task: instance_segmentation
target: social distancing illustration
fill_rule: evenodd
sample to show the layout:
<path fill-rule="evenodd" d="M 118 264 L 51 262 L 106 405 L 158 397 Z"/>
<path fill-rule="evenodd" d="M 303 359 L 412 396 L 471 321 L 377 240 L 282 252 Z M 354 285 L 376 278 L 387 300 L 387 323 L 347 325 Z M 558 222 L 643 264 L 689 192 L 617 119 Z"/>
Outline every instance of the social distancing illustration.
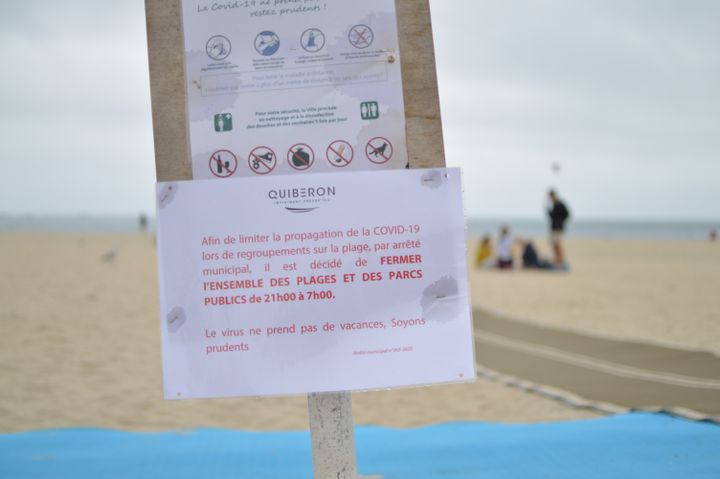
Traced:
<path fill-rule="evenodd" d="M 310 28 L 303 32 L 300 42 L 302 47 L 306 52 L 311 53 L 316 53 L 323 49 L 325 45 L 325 37 L 324 33 L 320 30 L 316 28 Z"/>
<path fill-rule="evenodd" d="M 225 59 L 230 55 L 232 47 L 230 40 L 226 37 L 222 35 L 215 35 L 208 39 L 205 49 L 206 53 L 212 60 L 221 61 Z"/>
<path fill-rule="evenodd" d="M 271 31 L 262 31 L 256 36 L 254 44 L 256 52 L 264 56 L 272 56 L 280 49 L 280 39 L 278 35 Z"/>

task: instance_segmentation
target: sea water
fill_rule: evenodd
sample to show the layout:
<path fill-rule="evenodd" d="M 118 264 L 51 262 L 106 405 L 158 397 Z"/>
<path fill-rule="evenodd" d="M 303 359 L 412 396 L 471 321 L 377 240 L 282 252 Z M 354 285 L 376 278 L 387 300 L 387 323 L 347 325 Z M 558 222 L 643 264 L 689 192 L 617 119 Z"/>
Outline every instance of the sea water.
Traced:
<path fill-rule="evenodd" d="M 646 239 L 707 240 L 712 229 L 720 231 L 720 220 L 715 221 L 645 220 L 620 220 L 579 219 L 569 221 L 566 228 L 567 237 L 584 238 L 611 239 Z M 543 237 L 549 235 L 549 222 L 537 219 L 491 219 L 469 218 L 467 222 L 468 233 L 480 236 L 485 234 L 496 236 L 502 226 L 509 226 L 514 237 Z"/>
<path fill-rule="evenodd" d="M 658 239 L 707 240 L 711 229 L 720 230 L 720 221 L 634 220 L 574 219 L 569 222 L 566 233 L 568 237 L 610 239 Z M 128 215 L 107 216 L 73 215 L 62 216 L 0 215 L 0 232 L 71 232 L 94 233 L 123 233 L 139 231 L 139 217 Z M 474 218 L 467 218 L 467 230 L 470 235 L 480 235 L 487 234 L 495 237 L 502 225 L 508 225 L 515 237 L 543 237 L 548 235 L 548 223 L 541 219 L 504 219 Z M 153 232 L 155 223 L 154 218 L 149 218 L 149 230 Z"/>

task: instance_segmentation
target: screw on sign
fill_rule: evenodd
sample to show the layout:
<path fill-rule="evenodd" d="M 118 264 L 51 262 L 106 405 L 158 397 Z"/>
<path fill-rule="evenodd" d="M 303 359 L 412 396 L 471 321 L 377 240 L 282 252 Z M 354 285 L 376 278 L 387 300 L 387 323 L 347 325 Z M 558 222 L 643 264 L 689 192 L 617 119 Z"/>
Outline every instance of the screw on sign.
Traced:
<path fill-rule="evenodd" d="M 257 174 L 264 175 L 273 171 L 277 163 L 277 158 L 274 152 L 269 147 L 260 146 L 251 151 L 248 157 L 248 164 L 251 170 Z"/>
<path fill-rule="evenodd" d="M 372 163 L 381 164 L 388 162 L 392 158 L 393 152 L 393 146 L 388 139 L 381 137 L 376 137 L 369 141 L 366 146 L 366 156 Z"/>
<path fill-rule="evenodd" d="M 328 162 L 335 167 L 343 167 L 347 166 L 351 163 L 354 156 L 354 151 L 351 145 L 347 142 L 343 140 L 337 140 L 329 145 L 326 152 Z"/>
<path fill-rule="evenodd" d="M 354 47 L 359 49 L 363 49 L 369 47 L 372 43 L 374 39 L 374 33 L 371 28 L 366 25 L 360 24 L 352 27 L 349 32 L 348 37 L 350 44 Z"/>
<path fill-rule="evenodd" d="M 213 175 L 220 178 L 226 178 L 232 176 L 237 169 L 238 163 L 237 157 L 229 150 L 218 150 L 212 154 L 209 160 L 209 168 Z"/>
<path fill-rule="evenodd" d="M 291 147 L 288 152 L 287 157 L 288 164 L 293 168 L 300 171 L 309 169 L 314 162 L 315 156 L 314 152 L 310 146 L 302 142 Z"/>

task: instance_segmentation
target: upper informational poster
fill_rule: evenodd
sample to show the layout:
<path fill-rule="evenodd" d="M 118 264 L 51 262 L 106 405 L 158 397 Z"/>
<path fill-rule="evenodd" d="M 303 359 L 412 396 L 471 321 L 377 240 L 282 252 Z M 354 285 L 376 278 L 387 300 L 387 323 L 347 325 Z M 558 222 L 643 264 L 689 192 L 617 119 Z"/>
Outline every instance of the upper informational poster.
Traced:
<path fill-rule="evenodd" d="M 203 179 L 401 168 L 407 164 L 403 95 L 394 0 L 253 0 L 235 1 L 183 0 L 190 147 L 194 179 Z"/>

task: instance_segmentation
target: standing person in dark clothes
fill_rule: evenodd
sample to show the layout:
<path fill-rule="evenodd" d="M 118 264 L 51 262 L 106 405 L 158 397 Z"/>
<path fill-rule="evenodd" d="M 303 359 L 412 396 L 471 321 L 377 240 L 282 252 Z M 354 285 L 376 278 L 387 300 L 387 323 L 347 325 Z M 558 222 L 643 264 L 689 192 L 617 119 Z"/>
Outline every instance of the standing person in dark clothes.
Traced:
<path fill-rule="evenodd" d="M 548 194 L 550 201 L 548 212 L 551 230 L 551 241 L 554 257 L 554 264 L 557 269 L 567 270 L 568 268 L 564 250 L 563 241 L 564 232 L 566 223 L 570 216 L 567 206 L 558 198 L 557 194 L 554 190 L 550 190 Z"/>

